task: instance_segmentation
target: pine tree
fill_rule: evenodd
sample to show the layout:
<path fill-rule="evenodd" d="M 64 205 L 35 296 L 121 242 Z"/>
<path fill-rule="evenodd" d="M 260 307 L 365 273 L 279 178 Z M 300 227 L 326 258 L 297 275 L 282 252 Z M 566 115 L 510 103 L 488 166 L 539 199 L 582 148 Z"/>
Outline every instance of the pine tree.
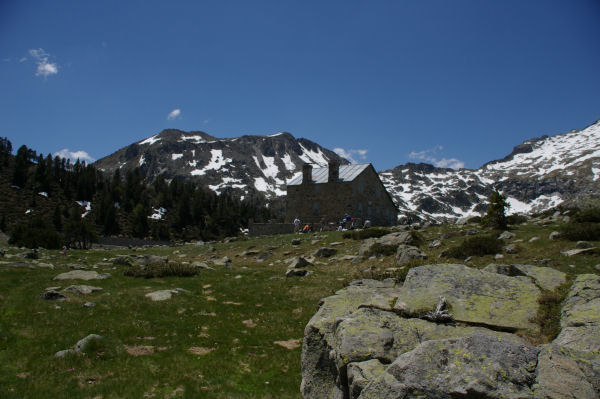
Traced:
<path fill-rule="evenodd" d="M 506 229 L 507 225 L 507 218 L 505 213 L 510 205 L 507 201 L 507 197 L 503 195 L 496 188 L 495 191 L 490 195 L 489 200 L 490 204 L 486 216 L 482 219 L 485 223 L 496 229 Z"/>

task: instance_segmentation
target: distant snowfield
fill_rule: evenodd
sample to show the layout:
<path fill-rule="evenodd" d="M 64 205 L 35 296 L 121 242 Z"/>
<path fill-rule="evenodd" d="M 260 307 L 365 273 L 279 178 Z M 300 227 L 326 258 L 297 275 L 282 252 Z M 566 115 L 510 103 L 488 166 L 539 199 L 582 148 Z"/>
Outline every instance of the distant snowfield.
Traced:
<path fill-rule="evenodd" d="M 161 138 L 157 137 L 159 135 L 157 134 L 146 139 L 139 143 L 141 145 L 151 145 L 161 140 Z"/>
<path fill-rule="evenodd" d="M 197 135 L 195 136 L 181 136 L 180 141 L 179 139 L 180 142 L 191 141 L 197 144 L 204 143 L 207 141 L 203 139 L 202 136 Z"/>

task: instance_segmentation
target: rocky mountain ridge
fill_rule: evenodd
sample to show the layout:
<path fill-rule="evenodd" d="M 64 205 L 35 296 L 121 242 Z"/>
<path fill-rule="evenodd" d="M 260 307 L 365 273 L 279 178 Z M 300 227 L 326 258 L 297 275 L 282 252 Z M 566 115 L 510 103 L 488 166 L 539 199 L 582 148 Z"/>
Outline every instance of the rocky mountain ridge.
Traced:
<path fill-rule="evenodd" d="M 162 174 L 166 179 L 176 178 L 196 181 L 200 184 L 218 193 L 226 192 L 242 198 L 254 195 L 264 195 L 268 200 L 286 195 L 286 183 L 301 172 L 303 162 L 326 165 L 329 160 L 335 160 L 343 164 L 349 163 L 345 159 L 313 142 L 303 138 L 296 139 L 289 133 L 283 132 L 266 136 L 248 135 L 239 137 L 219 139 L 202 132 L 186 132 L 173 129 L 169 129 L 121 149 L 114 153 L 97 161 L 95 165 L 101 170 L 112 174 L 117 168 L 124 172 L 139 167 L 146 180 L 151 181 L 157 176 Z"/>
<path fill-rule="evenodd" d="M 516 146 L 510 154 L 502 159 L 486 163 L 479 169 L 458 169 L 437 168 L 431 165 L 409 163 L 379 173 L 384 184 L 399 206 L 401 215 L 409 219 L 428 219 L 439 220 L 479 215 L 487 209 L 487 199 L 495 187 L 508 197 L 511 206 L 509 213 L 529 213 L 542 211 L 563 203 L 576 202 L 583 198 L 598 197 L 600 190 L 600 120 L 582 130 L 574 130 L 568 133 L 531 139 Z"/>
<path fill-rule="evenodd" d="M 600 120 L 584 129 L 548 137 L 544 136 L 528 140 L 516 146 L 510 154 L 499 160 L 488 162 L 478 169 L 448 169 L 422 163 L 410 163 L 377 173 L 398 206 L 400 220 L 407 222 L 422 220 L 442 221 L 479 215 L 485 212 L 489 196 L 496 187 L 506 195 L 511 206 L 509 213 L 525 213 L 539 212 L 564 203 L 577 202 L 583 198 L 598 197 L 600 190 Z M 167 178 L 191 179 L 218 193 L 226 192 L 242 198 L 261 196 L 271 201 L 284 197 L 286 193 L 286 183 L 299 174 L 303 163 L 307 162 L 323 166 L 332 159 L 345 164 L 347 160 L 307 139 L 298 139 L 286 132 L 262 136 L 248 136 L 220 139 L 203 132 L 186 132 L 170 129 L 124 148 L 96 162 L 98 168 L 108 173 L 119 169 L 125 172 L 138 166 L 148 182 L 160 174 Z"/>

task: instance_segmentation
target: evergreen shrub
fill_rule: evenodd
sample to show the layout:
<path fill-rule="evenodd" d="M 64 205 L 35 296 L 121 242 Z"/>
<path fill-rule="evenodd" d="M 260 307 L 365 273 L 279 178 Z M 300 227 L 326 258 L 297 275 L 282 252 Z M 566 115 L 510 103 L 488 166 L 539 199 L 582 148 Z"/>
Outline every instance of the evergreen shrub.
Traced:
<path fill-rule="evenodd" d="M 502 251 L 503 242 L 493 235 L 488 236 L 475 236 L 467 238 L 459 245 L 451 248 L 443 252 L 443 255 L 450 258 L 463 259 L 469 256 L 481 256 L 498 253 Z"/>

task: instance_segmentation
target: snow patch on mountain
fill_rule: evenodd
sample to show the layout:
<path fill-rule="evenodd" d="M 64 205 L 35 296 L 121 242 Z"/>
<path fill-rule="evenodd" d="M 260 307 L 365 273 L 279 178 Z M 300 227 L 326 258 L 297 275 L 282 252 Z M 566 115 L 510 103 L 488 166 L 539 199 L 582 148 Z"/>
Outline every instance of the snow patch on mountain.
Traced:
<path fill-rule="evenodd" d="M 180 139 L 179 138 L 179 142 L 184 142 L 188 141 L 196 143 L 196 144 L 205 143 L 206 141 L 203 137 L 198 135 L 192 136 L 188 136 L 182 135 Z"/>
<path fill-rule="evenodd" d="M 317 151 L 313 151 L 306 148 L 301 144 L 299 144 L 302 150 L 302 155 L 300 155 L 300 159 L 307 163 L 316 164 L 322 167 L 326 166 L 328 163 L 328 159 L 323 153 L 319 147 Z"/>
<path fill-rule="evenodd" d="M 223 151 L 219 149 L 211 149 L 211 159 L 205 167 L 201 169 L 195 169 L 189 173 L 193 176 L 201 176 L 205 174 L 211 170 L 218 170 L 232 161 L 232 159 L 225 158 L 223 155 Z"/>
<path fill-rule="evenodd" d="M 157 142 L 161 140 L 161 138 L 156 135 L 152 136 L 144 140 L 139 143 L 141 145 L 152 145 Z"/>
<path fill-rule="evenodd" d="M 176 160 L 182 158 L 183 156 L 183 154 L 179 153 L 180 154 L 175 153 L 170 155 L 172 160 Z"/>

